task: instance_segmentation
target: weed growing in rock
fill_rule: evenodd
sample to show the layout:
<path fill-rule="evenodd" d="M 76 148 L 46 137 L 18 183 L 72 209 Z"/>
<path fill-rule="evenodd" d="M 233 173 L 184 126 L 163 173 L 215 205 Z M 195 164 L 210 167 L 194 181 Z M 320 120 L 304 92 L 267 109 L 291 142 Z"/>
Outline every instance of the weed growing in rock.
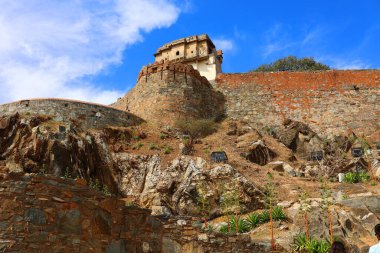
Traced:
<path fill-rule="evenodd" d="M 107 196 L 111 196 L 111 192 L 109 190 L 108 186 L 104 184 L 101 190 L 102 193 Z"/>
<path fill-rule="evenodd" d="M 172 153 L 173 149 L 172 147 L 165 145 L 163 148 L 164 154 L 168 154 Z"/>
<path fill-rule="evenodd" d="M 89 187 L 95 190 L 100 190 L 101 188 L 99 180 L 97 179 L 90 178 L 89 183 Z"/>
<path fill-rule="evenodd" d="M 159 137 L 161 138 L 159 139 L 163 139 L 162 140 L 167 138 L 169 136 L 165 135 L 167 134 L 161 133 Z"/>
<path fill-rule="evenodd" d="M 47 173 L 48 172 L 45 164 L 44 163 L 40 169 L 38 174 L 41 175 L 46 175 Z"/>
<path fill-rule="evenodd" d="M 152 150 L 159 150 L 159 147 L 154 143 L 150 143 L 149 145 L 149 149 Z"/>
<path fill-rule="evenodd" d="M 64 172 L 64 175 L 63 175 L 65 179 L 71 179 L 72 177 L 71 173 L 68 167 L 67 166 Z"/>
<path fill-rule="evenodd" d="M 132 149 L 136 150 L 140 150 L 143 146 L 143 143 L 139 142 L 137 142 L 137 143 L 133 145 Z"/>

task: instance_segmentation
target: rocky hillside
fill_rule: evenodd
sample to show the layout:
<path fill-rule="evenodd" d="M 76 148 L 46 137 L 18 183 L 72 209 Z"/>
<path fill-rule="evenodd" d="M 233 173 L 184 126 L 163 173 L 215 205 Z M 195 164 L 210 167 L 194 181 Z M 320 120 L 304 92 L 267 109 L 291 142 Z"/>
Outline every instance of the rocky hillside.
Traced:
<path fill-rule="evenodd" d="M 329 225 L 327 213 L 322 207 L 326 200 L 319 188 L 329 189 L 329 211 L 331 215 L 333 235 L 344 241 L 352 250 L 356 249 L 365 252 L 374 241 L 372 227 L 380 221 L 380 191 L 376 177 L 380 174 L 375 164 L 378 154 L 373 141 L 353 135 L 324 139 L 302 122 L 286 120 L 281 127 L 256 129 L 248 123 L 226 119 L 216 124 L 216 130 L 213 134 L 192 140 L 191 150 L 184 149 L 190 140 L 176 127 L 163 126 L 159 128 L 146 124 L 128 127 L 108 126 L 101 128 L 83 128 L 70 122 L 63 122 L 44 115 L 16 114 L 0 117 L 0 194 L 2 203 L 0 210 L 0 248 L 5 252 L 33 252 L 37 249 L 47 252 L 214 252 L 230 252 L 243 246 L 248 250 L 270 251 L 270 231 L 268 223 L 263 222 L 235 235 L 234 231 L 220 232 L 232 215 L 245 219 L 253 212 L 261 214 L 267 207 L 268 174 L 272 175 L 276 198 L 273 203 L 283 208 L 286 218 L 274 223 L 274 232 L 278 251 L 290 251 L 295 237 L 305 232 L 303 203 L 309 203 L 308 215 L 309 233 L 316 238 L 329 238 Z M 338 182 L 338 173 L 354 174 L 360 169 L 364 179 L 359 182 Z M 213 151 L 225 152 L 229 160 L 224 162 L 215 162 L 210 158 Z M 352 151 L 359 148 L 366 152 L 360 157 L 353 157 Z M 323 160 L 311 156 L 316 156 L 322 150 Z M 301 193 L 307 193 L 307 197 L 300 201 Z M 324 185 L 319 179 L 324 178 Z"/>

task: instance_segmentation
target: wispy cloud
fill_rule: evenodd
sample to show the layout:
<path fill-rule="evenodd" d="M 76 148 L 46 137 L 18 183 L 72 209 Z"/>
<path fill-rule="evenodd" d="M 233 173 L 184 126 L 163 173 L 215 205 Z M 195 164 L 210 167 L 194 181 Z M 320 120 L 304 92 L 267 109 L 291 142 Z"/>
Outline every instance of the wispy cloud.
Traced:
<path fill-rule="evenodd" d="M 221 49 L 225 52 L 234 50 L 235 48 L 235 44 L 233 40 L 232 39 L 216 38 L 218 39 L 213 39 L 213 41 L 217 49 Z"/>
<path fill-rule="evenodd" d="M 293 35 L 295 34 L 292 28 L 285 25 L 279 23 L 274 25 L 267 30 L 263 37 L 264 44 L 262 48 L 262 56 L 265 58 L 273 54 L 282 52 L 287 54 L 297 50 L 299 51 L 304 48 L 320 40 L 323 34 L 323 30 L 319 27 L 305 31 L 295 33 L 298 35 Z"/>
<path fill-rule="evenodd" d="M 342 57 L 342 58 L 334 56 L 335 57 L 329 56 L 324 56 L 322 57 L 317 57 L 317 60 L 323 62 L 327 63 L 329 66 L 335 69 L 349 70 L 350 69 L 366 69 L 372 67 L 367 63 L 359 59 L 354 59 L 347 57 Z"/>
<path fill-rule="evenodd" d="M 119 64 L 123 61 L 122 54 L 127 46 L 142 40 L 143 34 L 157 28 L 167 27 L 176 22 L 181 10 L 170 0 L 112 0 L 108 1 L 100 0 L 87 1 L 69 0 L 64 1 L 58 0 L 45 1 L 41 0 L 16 1 L 11 0 L 0 0 L 0 90 L 0 103 L 18 99 L 37 97 L 66 97 L 76 99 L 89 100 L 102 103 L 108 103 L 112 102 L 122 95 L 121 91 L 111 90 L 93 85 L 84 81 L 86 77 L 95 75 L 113 64 Z"/>

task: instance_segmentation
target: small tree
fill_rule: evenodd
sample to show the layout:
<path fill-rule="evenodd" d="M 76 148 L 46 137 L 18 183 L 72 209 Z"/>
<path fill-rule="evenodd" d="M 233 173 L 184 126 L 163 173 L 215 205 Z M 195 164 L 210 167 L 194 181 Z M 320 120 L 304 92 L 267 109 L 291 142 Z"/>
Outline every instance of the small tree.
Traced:
<path fill-rule="evenodd" d="M 196 139 L 204 137 L 213 133 L 217 130 L 217 125 L 213 119 L 196 119 L 198 120 L 190 119 L 181 119 L 176 121 L 175 125 L 178 130 L 184 134 L 189 136 L 189 140 L 185 140 L 185 145 L 187 149 L 191 150 L 193 146 Z"/>
<path fill-rule="evenodd" d="M 332 218 L 330 208 L 334 203 L 334 200 L 332 196 L 332 192 L 330 187 L 329 187 L 327 182 L 322 179 L 321 180 L 321 186 L 320 186 L 322 202 L 321 205 L 322 209 L 327 211 L 328 216 L 329 228 L 330 240 L 331 244 L 333 241 L 333 237 L 332 222 Z"/>
<path fill-rule="evenodd" d="M 324 64 L 318 62 L 313 59 L 312 57 L 298 58 L 294 56 L 287 56 L 269 64 L 264 64 L 258 67 L 254 70 L 252 71 L 259 72 L 263 72 L 286 71 L 307 71 L 324 70 L 328 70 L 331 68 L 330 67 Z"/>
<path fill-rule="evenodd" d="M 304 214 L 305 230 L 306 240 L 309 240 L 310 238 L 309 233 L 308 218 L 308 214 L 310 211 L 311 210 L 311 206 L 308 194 L 306 191 L 303 191 L 300 195 L 301 210 L 302 210 Z"/>
<path fill-rule="evenodd" d="M 270 228 L 271 240 L 272 250 L 275 250 L 275 241 L 273 231 L 273 219 L 272 214 L 273 206 L 276 204 L 277 200 L 277 195 L 276 186 L 273 180 L 273 176 L 270 172 L 267 175 L 267 182 L 264 187 L 264 190 L 265 202 L 269 210 L 270 218 Z"/>

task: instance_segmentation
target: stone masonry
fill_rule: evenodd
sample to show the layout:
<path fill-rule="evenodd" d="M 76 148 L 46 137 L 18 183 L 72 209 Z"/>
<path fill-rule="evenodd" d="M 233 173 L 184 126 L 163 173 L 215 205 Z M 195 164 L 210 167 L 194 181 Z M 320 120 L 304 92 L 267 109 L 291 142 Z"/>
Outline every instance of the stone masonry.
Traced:
<path fill-rule="evenodd" d="M 215 91 L 206 78 L 201 76 L 197 70 L 194 70 L 192 66 L 179 63 L 167 62 L 162 64 L 157 63 L 144 67 L 141 71 L 136 86 L 122 98 L 117 101 L 113 106 L 120 109 L 128 111 L 141 117 L 146 120 L 161 123 L 173 123 L 174 120 L 186 117 L 191 118 L 214 118 L 224 114 L 224 99 L 222 94 Z"/>
<path fill-rule="evenodd" d="M 0 116 L 7 115 L 11 115 L 16 112 L 27 115 L 44 115 L 53 117 L 54 121 L 69 123 L 78 123 L 85 128 L 101 128 L 109 126 L 130 126 L 138 124 L 142 122 L 142 120 L 136 116 L 128 112 L 107 106 L 79 101 L 63 99 L 33 99 L 29 100 L 23 100 L 11 103 L 0 105 Z"/>
<path fill-rule="evenodd" d="M 338 134 L 345 134 L 353 131 L 357 134 L 363 134 L 375 138 L 379 138 L 380 120 L 380 70 L 374 70 L 333 70 L 331 71 L 299 72 L 256 72 L 241 74 L 221 74 L 217 76 L 215 87 L 225 95 L 226 103 L 226 112 L 229 118 L 248 121 L 259 128 L 280 125 L 284 119 L 289 118 L 306 123 L 315 131 L 322 136 Z"/>
<path fill-rule="evenodd" d="M 27 253 L 38 252 L 46 252 L 95 253 L 99 252 L 114 253 L 205 253 L 218 252 L 223 253 L 242 252 L 271 252 L 269 243 L 259 243 L 252 241 L 248 234 L 236 235 L 226 235 L 215 233 L 204 233 L 199 228 L 199 221 L 190 217 L 180 217 L 176 219 L 162 220 L 150 215 L 150 210 L 132 206 L 121 200 L 107 196 L 96 190 L 88 188 L 83 179 L 74 180 L 54 177 L 50 175 L 43 175 L 27 174 L 22 176 L 13 174 L 6 180 L 0 181 L 0 252 L 23 252 Z M 284 252 L 279 248 L 277 252 Z"/>

